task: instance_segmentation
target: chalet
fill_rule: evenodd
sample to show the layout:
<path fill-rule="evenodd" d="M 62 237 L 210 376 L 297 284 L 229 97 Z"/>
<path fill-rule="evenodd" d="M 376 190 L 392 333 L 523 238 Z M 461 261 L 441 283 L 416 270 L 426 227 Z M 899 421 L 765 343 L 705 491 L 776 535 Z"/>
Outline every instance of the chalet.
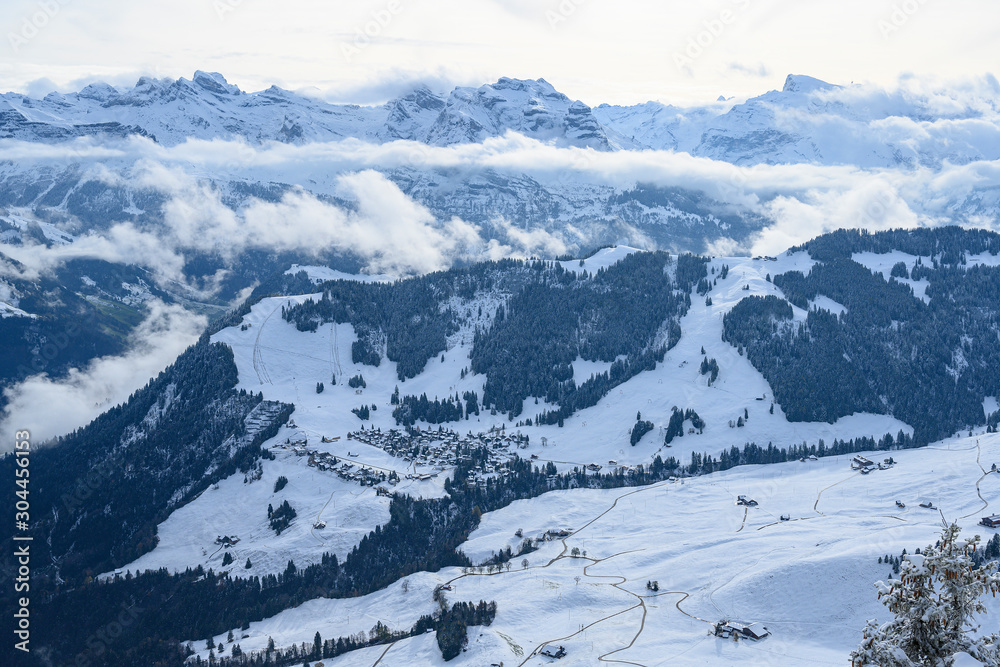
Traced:
<path fill-rule="evenodd" d="M 314 529 L 323 529 L 327 526 L 325 522 L 320 520 L 320 521 L 315 522 L 313 526 Z"/>
<path fill-rule="evenodd" d="M 926 501 L 919 504 L 920 508 L 931 509 L 937 509 L 933 504 L 933 503 L 929 501 Z"/>
<path fill-rule="evenodd" d="M 786 514 L 782 514 L 780 517 L 780 521 L 790 521 L 790 515 Z"/>
<path fill-rule="evenodd" d="M 748 624 L 736 621 L 729 621 L 723 620 L 715 625 L 715 635 L 722 638 L 739 638 L 750 639 L 758 641 L 770 635 L 770 633 L 767 628 L 755 623 Z"/>
<path fill-rule="evenodd" d="M 868 459 L 862 456 L 858 455 L 853 457 L 851 461 L 851 468 L 857 470 L 863 470 L 869 468 L 875 467 L 875 463 Z"/>
<path fill-rule="evenodd" d="M 895 503 L 897 507 L 901 509 L 905 509 L 906 505 L 902 502 L 898 500 L 896 500 Z"/>
<path fill-rule="evenodd" d="M 236 544 L 241 540 L 236 536 L 230 536 L 226 535 L 224 536 L 218 536 L 215 543 L 222 545 L 227 548 Z"/>
<path fill-rule="evenodd" d="M 979 523 L 985 527 L 994 528 L 1000 528 L 1000 514 L 984 517 L 983 517 Z"/>
<path fill-rule="evenodd" d="M 543 656 L 555 659 L 560 659 L 566 656 L 566 649 L 562 646 L 558 646 L 556 649 L 548 648 L 543 649 L 540 653 Z"/>
<path fill-rule="evenodd" d="M 758 501 L 751 499 L 744 495 L 739 495 L 737 499 L 737 505 L 743 506 L 752 507 L 758 506 Z"/>
<path fill-rule="evenodd" d="M 569 529 L 551 529 L 547 531 L 546 536 L 550 539 L 559 539 L 567 537 L 571 535 L 572 531 Z"/>
<path fill-rule="evenodd" d="M 615 460 L 609 460 L 607 465 L 616 466 L 618 465 L 618 462 Z"/>

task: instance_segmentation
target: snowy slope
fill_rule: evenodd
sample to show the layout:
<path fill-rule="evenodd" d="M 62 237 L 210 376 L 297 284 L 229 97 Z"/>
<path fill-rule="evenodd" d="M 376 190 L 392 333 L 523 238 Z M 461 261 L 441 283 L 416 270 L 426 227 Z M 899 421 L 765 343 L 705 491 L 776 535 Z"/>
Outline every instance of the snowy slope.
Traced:
<path fill-rule="evenodd" d="M 238 641 L 244 651 L 265 648 L 269 636 L 279 643 L 310 642 L 316 630 L 326 639 L 372 627 L 378 618 L 395 629 L 405 628 L 433 606 L 430 599 L 434 584 L 452 583 L 448 602 L 497 600 L 499 613 L 492 627 L 471 629 L 468 650 L 451 665 L 517 664 L 545 665 L 549 660 L 529 654 L 547 644 L 566 646 L 568 656 L 558 664 L 593 665 L 603 656 L 639 664 L 788 665 L 843 665 L 868 618 L 887 619 L 872 583 L 887 577 L 891 569 L 877 560 L 932 543 L 940 531 L 940 513 L 918 507 L 919 501 L 932 500 L 948 519 L 959 520 L 969 534 L 992 531 L 971 525 L 981 516 L 997 510 L 1000 475 L 985 474 L 980 464 L 1000 459 L 1000 435 L 949 440 L 926 449 L 893 452 L 897 466 L 865 476 L 849 468 L 849 457 L 833 457 L 814 462 L 742 467 L 703 477 L 633 489 L 557 491 L 487 514 L 462 549 L 476 561 L 516 541 L 515 529 L 533 537 L 551 528 L 571 528 L 571 537 L 547 542 L 508 572 L 466 575 L 454 568 L 408 576 L 409 593 L 399 583 L 361 599 L 316 600 L 252 625 Z M 380 665 L 438 665 L 444 663 L 426 636 L 389 646 Z M 774 634 L 760 643 L 723 641 L 710 635 L 712 623 L 725 618 L 761 623 Z M 326 662 L 331 665 L 371 664 L 386 648 L 378 647 Z M 753 496 L 761 505 L 747 510 L 734 504 L 737 494 Z M 1000 604 L 989 598 L 986 627 L 995 626 Z M 659 594 L 645 589 L 649 580 L 659 581 Z M 573 547 L 586 552 L 586 557 L 571 557 Z"/>
<path fill-rule="evenodd" d="M 321 473 L 283 447 L 285 439 L 303 439 L 306 447 L 376 471 L 396 471 L 403 480 L 394 490 L 422 497 L 440 497 L 450 466 L 421 465 L 394 457 L 382 449 L 346 439 L 349 433 L 362 428 L 396 429 L 389 397 L 398 386 L 400 393 L 441 398 L 472 390 L 482 395 L 485 376 L 461 373 L 470 363 L 473 323 L 452 336 L 443 361 L 432 359 L 422 374 L 406 381 L 398 380 L 395 363 L 384 359 L 378 368 L 352 362 L 350 349 L 357 336 L 350 324 L 325 324 L 316 332 L 301 332 L 281 318 L 281 307 L 320 295 L 266 298 L 254 306 L 241 325 L 225 329 L 212 338 L 233 347 L 242 389 L 295 405 L 294 428 L 284 430 L 270 443 L 279 460 L 263 462 L 264 479 L 246 486 L 241 478 L 231 479 L 172 515 L 159 529 L 160 546 L 124 569 L 166 567 L 177 569 L 222 559 L 212 546 L 217 535 L 239 534 L 239 566 L 249 555 L 257 571 L 280 571 L 290 557 L 300 566 L 317 561 L 326 550 L 348 551 L 366 531 L 385 521 L 385 505 L 374 497 L 374 489 L 345 483 L 332 473 Z M 749 443 L 787 445 L 913 431 L 908 425 L 886 415 L 854 414 L 831 424 L 787 421 L 779 404 L 771 414 L 771 389 L 761 374 L 729 344 L 722 341 L 722 315 L 748 294 L 780 293 L 765 275 L 793 270 L 808 272 L 813 262 L 805 252 L 779 256 L 776 262 L 740 258 L 712 259 L 710 271 L 729 265 L 729 275 L 710 292 L 712 307 L 696 296 L 681 324 L 682 338 L 655 370 L 642 373 L 614 390 L 596 405 L 570 416 L 563 426 L 516 427 L 501 414 L 492 416 L 486 411 L 470 420 L 443 425 L 463 433 L 481 433 L 497 426 L 529 436 L 530 444 L 517 455 L 555 463 L 560 470 L 614 460 L 620 465 L 648 464 L 656 455 L 673 456 L 686 464 L 693 452 L 717 455 L 724 449 Z M 301 516 L 294 527 L 277 539 L 267 527 L 265 507 L 285 499 L 270 492 L 279 473 L 292 481 L 284 492 Z M 703 433 L 687 434 L 664 447 L 663 434 L 674 407 L 696 410 L 706 423 Z M 627 247 L 605 248 L 586 260 L 565 262 L 567 268 L 594 272 L 638 251 Z M 632 448 L 628 441 L 637 410 L 657 427 Z M 321 519 L 351 528 L 334 541 L 309 529 L 312 521 Z M 607 365 L 578 359 L 573 366 L 577 383 L 607 369 Z M 717 359 L 721 374 L 712 386 L 698 368 L 705 356 Z M 499 296 L 450 307 L 494 312 Z M 521 420 L 553 407 L 527 398 Z M 370 421 L 362 422 L 350 410 L 375 404 Z M 352 389 L 347 381 L 358 374 L 365 378 L 366 389 Z M 220 515 L 215 508 L 240 505 L 242 513 Z M 419 473 L 436 475 L 428 480 L 406 479 Z M 256 500 L 248 505 L 236 501 L 246 493 Z M 307 269 L 315 277 L 327 275 L 320 267 Z M 747 414 L 746 425 L 735 428 L 736 420 Z M 325 383 L 323 393 L 315 393 L 319 382 Z"/>
<path fill-rule="evenodd" d="M 264 649 L 270 637 L 279 646 L 358 634 L 381 621 L 396 631 L 411 628 L 419 616 L 434 611 L 433 588 L 450 582 L 449 602 L 496 600 L 500 608 L 493 626 L 470 629 L 468 649 L 451 665 L 550 664 L 536 653 L 547 646 L 566 646 L 565 665 L 593 665 L 603 658 L 641 664 L 796 665 L 843 664 L 868 618 L 886 616 L 871 584 L 890 572 L 877 558 L 924 546 L 935 539 L 941 514 L 917 506 L 930 501 L 971 532 L 978 517 L 998 511 L 1000 476 L 985 473 L 1000 456 L 1000 436 L 979 433 L 893 454 L 897 465 L 865 476 L 851 469 L 848 456 L 767 466 L 743 466 L 720 473 L 637 488 L 557 491 L 486 514 L 461 550 L 475 563 L 521 541 L 553 529 L 568 529 L 572 536 L 546 542 L 502 573 L 422 572 L 362 598 L 314 600 L 234 632 L 244 652 Z M 277 459 L 263 462 L 261 479 L 245 483 L 241 474 L 228 479 L 169 517 L 158 529 L 160 545 L 124 570 L 202 565 L 220 569 L 224 550 L 214 543 L 219 535 L 239 536 L 229 570 L 234 576 L 279 572 L 291 558 L 300 568 L 332 550 L 342 557 L 367 531 L 386 521 L 388 501 L 374 490 L 309 465 L 303 451 L 327 452 L 357 469 L 395 470 L 403 481 L 392 490 L 423 497 L 440 496 L 450 466 L 408 462 L 346 436 L 363 425 L 349 410 L 364 404 L 378 407 L 365 427 L 393 428 L 388 397 L 398 384 L 401 392 L 435 396 L 482 389 L 483 377 L 459 373 L 469 364 L 469 331 L 453 335 L 443 361 L 432 359 L 418 377 L 400 383 L 392 361 L 375 368 L 352 363 L 353 326 L 326 324 L 313 333 L 301 332 L 280 317 L 282 307 L 317 295 L 263 299 L 239 324 L 212 337 L 233 347 L 241 388 L 297 405 L 292 421 L 268 444 Z M 708 267 L 713 277 L 727 264 L 729 275 L 710 291 L 711 307 L 695 295 L 678 344 L 655 369 L 633 378 L 596 405 L 569 418 L 564 427 L 515 427 L 501 416 L 483 415 L 452 426 L 462 433 L 498 426 L 530 435 L 530 445 L 516 454 L 555 462 L 560 470 L 595 462 L 606 466 L 645 463 L 658 453 L 685 460 L 693 452 L 712 453 L 750 441 L 778 446 L 911 430 L 898 420 L 878 415 L 852 415 L 835 424 L 789 423 L 778 406 L 770 414 L 770 387 L 742 355 L 721 340 L 721 316 L 748 294 L 779 293 L 765 275 L 797 270 L 808 273 L 814 262 L 804 251 L 767 259 L 714 258 Z M 443 665 L 432 634 L 325 660 L 326 665 Z M 761 643 L 735 643 L 710 636 L 712 624 L 722 618 L 761 623 L 774 633 Z M 663 449 L 662 432 L 673 406 L 696 409 L 707 423 L 703 434 L 686 434 Z M 268 528 L 264 508 L 287 498 L 300 515 L 280 537 Z M 567 269 L 595 271 L 638 250 L 617 246 L 565 264 Z M 633 447 L 628 446 L 628 432 L 638 410 L 659 427 Z M 698 370 L 702 348 L 720 364 L 719 379 L 710 387 Z M 449 306 L 492 312 L 499 295 Z M 903 256 L 856 256 L 857 261 L 888 269 Z M 573 369 L 581 375 L 604 370 L 599 364 L 577 360 Z M 350 389 L 347 378 L 362 373 L 368 387 Z M 734 503 L 742 493 L 760 504 L 748 510 Z M 750 416 L 742 429 L 728 426 L 745 409 Z M 522 418 L 547 407 L 527 400 Z M 283 491 L 272 490 L 279 474 L 290 479 Z M 299 267 L 318 278 L 327 276 L 321 267 Z M 645 589 L 651 579 L 660 582 L 658 594 Z M 204 649 L 204 639 L 190 639 L 194 650 Z M 1000 614 L 1000 606 L 990 599 L 990 614 Z M 840 304 L 817 301 L 815 305 L 834 309 Z"/>

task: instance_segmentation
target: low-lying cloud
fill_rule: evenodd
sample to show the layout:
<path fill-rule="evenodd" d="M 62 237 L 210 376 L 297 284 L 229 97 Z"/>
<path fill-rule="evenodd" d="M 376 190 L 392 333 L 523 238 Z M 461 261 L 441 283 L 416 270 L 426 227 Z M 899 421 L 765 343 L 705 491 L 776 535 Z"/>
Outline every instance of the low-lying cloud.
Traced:
<path fill-rule="evenodd" d="M 51 146 L 0 140 L 2 155 L 49 166 L 71 164 L 94 170 L 96 179 L 163 194 L 162 225 L 144 226 L 118 221 L 103 231 L 84 234 L 71 245 L 4 247 L 3 251 L 38 272 L 78 256 L 137 263 L 152 269 L 162 280 L 183 281 L 183 266 L 190 251 L 209 252 L 231 259 L 249 248 L 321 253 L 334 248 L 358 256 L 368 272 L 407 275 L 445 268 L 455 261 L 503 256 L 562 254 L 587 245 L 590 233 L 563 222 L 533 229 L 512 220 L 497 219 L 482 227 L 457 218 L 440 219 L 386 177 L 398 173 L 428 173 L 457 180 L 485 172 L 527 177 L 570 198 L 577 188 L 590 186 L 626 190 L 640 183 L 700 192 L 739 213 L 771 221 L 751 240 L 716 239 L 714 249 L 771 254 L 839 227 L 889 228 L 958 223 L 994 227 L 989 194 L 1000 188 L 1000 161 L 980 160 L 953 165 L 945 159 L 939 167 L 866 168 L 814 164 L 738 165 L 679 152 L 654 150 L 603 152 L 582 148 L 560 148 L 512 132 L 480 143 L 437 147 L 404 140 L 375 144 L 356 139 L 300 145 L 274 143 L 255 147 L 240 141 L 194 140 L 167 148 L 139 136 L 113 143 L 85 140 Z M 216 182 L 298 183 L 278 201 L 250 200 L 237 210 L 227 204 Z M 963 124 L 959 139 L 973 142 L 980 127 L 988 134 L 988 123 Z M 901 117 L 885 123 L 908 126 L 898 133 L 914 132 L 920 121 Z M 633 229 L 628 242 L 644 246 L 642 234 Z M 829 95 L 860 95 L 855 89 L 842 89 Z M 987 204 L 984 216 L 969 204 Z"/>
<path fill-rule="evenodd" d="M 82 369 L 72 369 L 66 378 L 55 380 L 44 374 L 33 376 L 3 391 L 8 402 L 0 418 L 0 430 L 9 433 L 15 430 L 29 429 L 34 441 L 39 443 L 70 432 L 85 425 L 110 408 L 127 400 L 129 396 L 174 361 L 181 352 L 196 341 L 207 323 L 205 317 L 193 314 L 179 306 L 153 300 L 146 304 L 150 312 L 131 334 L 129 351 L 121 356 L 109 356 L 95 359 Z"/>

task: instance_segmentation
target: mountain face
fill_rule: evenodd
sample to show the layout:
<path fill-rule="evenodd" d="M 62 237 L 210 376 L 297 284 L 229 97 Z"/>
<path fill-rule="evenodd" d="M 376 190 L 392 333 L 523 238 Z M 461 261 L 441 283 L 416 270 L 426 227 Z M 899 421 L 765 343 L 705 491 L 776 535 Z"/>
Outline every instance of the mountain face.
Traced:
<path fill-rule="evenodd" d="M 873 93 L 831 84 L 804 75 L 788 75 L 783 87 L 739 103 L 682 108 L 655 102 L 629 106 L 590 106 L 570 99 L 544 80 L 503 79 L 477 88 L 459 87 L 443 95 L 422 86 L 381 106 L 334 105 L 275 87 L 247 94 L 217 73 L 196 72 L 191 80 L 141 78 L 131 90 L 95 83 L 74 94 L 52 93 L 40 100 L 14 93 L 0 95 L 0 138 L 50 142 L 85 136 L 122 137 L 138 133 L 169 147 L 190 138 L 241 139 L 253 145 L 274 141 L 296 144 L 356 138 L 379 143 L 405 139 L 439 147 L 478 142 L 513 131 L 541 141 L 604 151 L 639 149 L 674 150 L 738 165 L 793 163 L 847 164 L 868 168 L 911 168 L 1000 158 L 1000 133 L 996 126 L 997 104 L 935 106 L 932 99 L 910 99 L 901 94 Z M 979 121 L 957 125 L 954 121 Z"/>
<path fill-rule="evenodd" d="M 910 100 L 900 94 L 866 94 L 806 76 L 789 75 L 780 91 L 776 90 L 731 106 L 679 108 L 654 102 L 628 107 L 600 105 L 593 112 L 598 121 L 647 148 L 675 150 L 741 165 L 796 163 L 857 166 L 864 168 L 893 168 L 938 167 L 945 161 L 957 164 L 1000 158 L 1000 131 L 997 126 L 997 106 L 996 99 L 980 108 L 964 107 L 941 110 L 928 101 Z M 952 121 L 978 121 L 958 125 Z"/>
<path fill-rule="evenodd" d="M 189 139 L 238 138 L 254 144 L 276 141 L 295 144 L 339 140 L 350 137 L 380 142 L 404 139 L 439 146 L 481 141 L 513 131 L 541 140 L 601 150 L 631 147 L 630 142 L 619 143 L 618 134 L 602 126 L 584 103 L 571 100 L 543 80 L 526 81 L 503 78 L 496 83 L 475 88 L 460 87 L 443 97 L 423 86 L 380 107 L 329 104 L 274 87 L 248 95 L 219 74 L 198 71 L 192 79 L 159 80 L 143 76 L 132 89 L 122 89 L 95 83 L 72 95 L 53 93 L 40 100 L 12 93 L 0 96 L 0 138 L 14 138 L 27 141 L 60 141 L 82 136 L 124 136 L 138 133 L 170 147 Z"/>

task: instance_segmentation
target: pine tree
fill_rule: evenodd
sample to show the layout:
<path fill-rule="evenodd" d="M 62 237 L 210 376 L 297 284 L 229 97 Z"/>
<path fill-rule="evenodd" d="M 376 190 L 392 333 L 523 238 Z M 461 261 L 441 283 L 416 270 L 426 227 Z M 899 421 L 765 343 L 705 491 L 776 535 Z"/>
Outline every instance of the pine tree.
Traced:
<path fill-rule="evenodd" d="M 985 592 L 1000 593 L 1000 576 L 995 562 L 973 570 L 972 557 L 980 542 L 979 535 L 967 540 L 959 538 L 960 528 L 954 523 L 945 527 L 938 545 L 925 547 L 922 555 L 904 555 L 900 566 L 901 576 L 889 584 L 882 582 L 876 584 L 880 599 L 897 618 L 881 626 L 871 619 L 866 626 L 861 646 L 851 654 L 852 665 L 859 667 L 874 665 L 885 667 L 948 666 L 954 663 L 954 655 L 965 652 L 987 665 L 1000 666 L 1000 637 L 996 634 L 977 637 L 979 626 L 975 624 L 974 615 L 983 615 L 988 611 L 980 599 Z"/>

